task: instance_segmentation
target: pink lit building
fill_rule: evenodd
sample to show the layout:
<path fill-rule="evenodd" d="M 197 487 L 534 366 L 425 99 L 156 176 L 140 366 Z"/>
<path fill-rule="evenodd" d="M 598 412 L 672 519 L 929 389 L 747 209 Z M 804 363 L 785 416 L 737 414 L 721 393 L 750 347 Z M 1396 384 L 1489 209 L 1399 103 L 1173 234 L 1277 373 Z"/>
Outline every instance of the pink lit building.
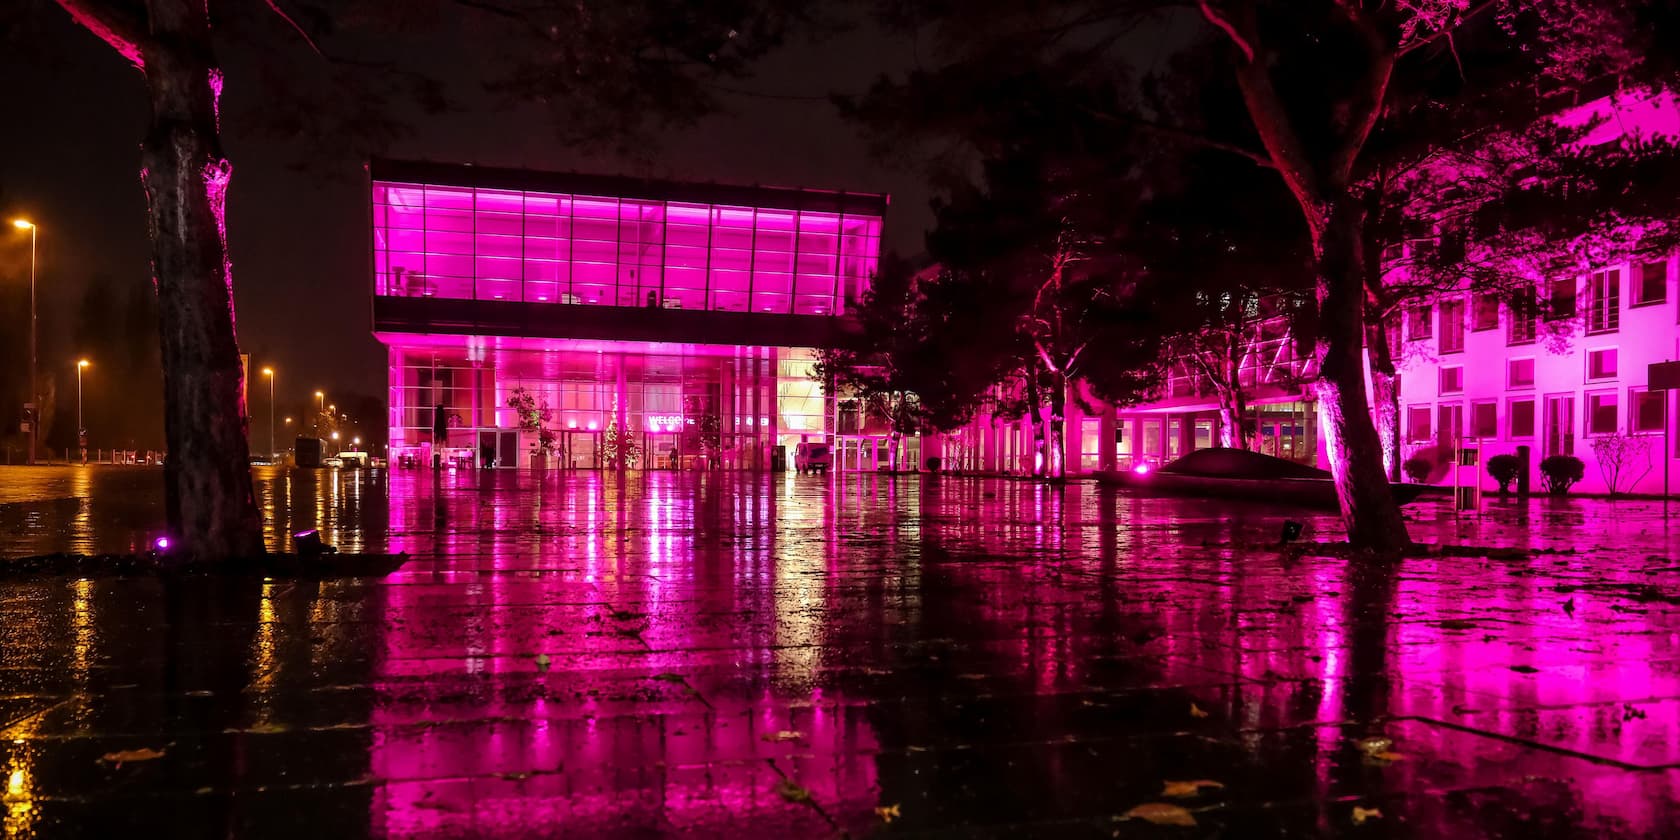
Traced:
<path fill-rule="evenodd" d="M 392 463 L 428 463 L 436 453 L 452 464 L 600 468 L 626 457 L 636 468 L 715 467 L 765 470 L 802 440 L 830 440 L 838 429 L 835 403 L 810 376 L 814 352 L 853 328 L 848 316 L 875 274 L 887 195 L 685 183 L 375 159 L 370 165 L 375 331 L 389 353 L 389 438 Z M 509 403 L 525 396 L 541 415 L 543 431 L 532 430 Z"/>

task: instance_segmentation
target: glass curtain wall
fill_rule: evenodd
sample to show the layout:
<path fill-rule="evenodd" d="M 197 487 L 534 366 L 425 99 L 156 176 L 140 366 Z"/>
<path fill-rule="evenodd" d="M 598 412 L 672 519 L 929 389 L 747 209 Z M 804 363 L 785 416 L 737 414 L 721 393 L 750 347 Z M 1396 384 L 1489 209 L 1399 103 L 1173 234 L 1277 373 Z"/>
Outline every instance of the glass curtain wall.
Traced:
<path fill-rule="evenodd" d="M 769 469 L 772 445 L 792 446 L 806 437 L 821 439 L 828 433 L 829 402 L 808 374 L 814 359 L 811 351 L 761 347 L 709 348 L 707 352 L 656 352 L 628 343 L 612 350 L 517 350 L 477 351 L 469 347 L 393 347 L 390 351 L 390 441 L 392 462 L 425 464 L 437 450 L 451 463 L 471 464 L 485 432 L 518 434 L 519 466 L 528 466 L 538 446 L 539 432 L 520 428 L 520 417 L 507 403 L 521 387 L 548 416 L 542 422 L 552 442 L 546 466 L 583 469 L 608 467 L 614 439 L 632 441 L 637 454 L 631 466 L 644 469 L 716 468 Z M 434 434 L 441 405 L 445 434 Z"/>
<path fill-rule="evenodd" d="M 880 216 L 646 200 L 375 181 L 372 196 L 375 291 L 376 295 L 837 316 L 855 306 L 877 268 L 881 222 Z"/>

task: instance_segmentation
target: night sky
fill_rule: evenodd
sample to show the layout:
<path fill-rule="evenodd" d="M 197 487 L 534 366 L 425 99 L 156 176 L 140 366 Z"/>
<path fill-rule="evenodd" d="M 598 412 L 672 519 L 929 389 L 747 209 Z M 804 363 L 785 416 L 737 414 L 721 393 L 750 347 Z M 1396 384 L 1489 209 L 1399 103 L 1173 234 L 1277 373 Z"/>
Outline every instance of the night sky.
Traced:
<path fill-rule="evenodd" d="M 891 193 L 884 248 L 906 254 L 921 251 L 929 194 L 920 173 L 871 159 L 858 129 L 840 118 L 824 94 L 860 92 L 876 75 L 908 68 L 915 53 L 907 40 L 866 28 L 820 45 L 788 47 L 762 63 L 755 78 L 733 85 L 768 96 L 729 96 L 730 112 L 668 135 L 653 164 L 582 155 L 561 145 L 541 112 L 498 110 L 468 74 L 450 67 L 474 60 L 456 53 L 427 68 L 434 76 L 457 79 L 452 96 L 462 113 L 412 120 L 413 135 L 385 150 L 389 156 L 497 165 Z M 146 117 L 142 79 L 109 48 L 73 23 L 55 4 L 41 2 L 17 24 L 29 49 L 0 49 L 10 128 L 0 133 L 0 211 L 27 215 L 40 225 L 40 279 L 44 369 L 52 365 L 50 333 L 66 329 L 88 283 L 149 283 L 143 197 L 138 178 L 138 147 Z M 384 357 L 369 330 L 367 196 L 354 168 L 341 166 L 337 175 L 296 171 L 300 145 L 288 138 L 243 131 L 231 120 L 223 139 L 235 169 L 228 216 L 242 349 L 280 370 L 281 405 L 304 402 L 317 387 L 334 394 L 382 395 Z M 26 269 L 27 239 L 8 227 L 0 233 L 0 276 L 12 283 Z M 230 69 L 223 109 L 230 114 L 253 103 L 238 98 L 253 92 L 224 48 Z M 89 399 L 124 399 L 124 389 L 158 387 L 159 382 L 99 383 L 89 374 Z M 318 60 L 300 48 L 295 61 Z M 253 395 L 254 416 L 266 407 Z"/>

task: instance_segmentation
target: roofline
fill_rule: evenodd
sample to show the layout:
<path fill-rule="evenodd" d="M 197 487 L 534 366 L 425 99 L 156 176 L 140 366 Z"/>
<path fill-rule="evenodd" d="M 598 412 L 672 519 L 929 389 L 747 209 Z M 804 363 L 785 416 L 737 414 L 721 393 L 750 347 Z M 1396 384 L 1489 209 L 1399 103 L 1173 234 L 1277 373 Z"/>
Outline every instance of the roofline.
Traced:
<path fill-rule="evenodd" d="M 629 176 L 555 172 L 427 161 L 397 160 L 374 157 L 367 164 L 373 181 L 392 181 L 496 189 L 547 191 L 567 194 L 799 210 L 868 213 L 884 217 L 891 196 L 880 193 L 860 193 L 814 189 L 685 182 Z"/>

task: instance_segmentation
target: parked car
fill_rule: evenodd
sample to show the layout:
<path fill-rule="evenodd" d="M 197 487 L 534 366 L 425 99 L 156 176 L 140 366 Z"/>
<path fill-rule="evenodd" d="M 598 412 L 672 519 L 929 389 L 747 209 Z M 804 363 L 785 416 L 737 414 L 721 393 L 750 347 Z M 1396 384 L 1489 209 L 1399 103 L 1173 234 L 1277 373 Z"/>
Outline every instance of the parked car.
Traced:
<path fill-rule="evenodd" d="M 345 463 L 338 457 L 334 456 L 330 456 L 320 460 L 320 466 L 326 468 L 341 468 Z"/>
<path fill-rule="evenodd" d="M 832 465 L 833 461 L 832 451 L 829 444 L 820 442 L 808 442 L 800 442 L 796 448 L 794 462 L 796 472 L 803 473 L 827 472 Z"/>
<path fill-rule="evenodd" d="M 364 451 L 358 451 L 348 450 L 339 453 L 338 458 L 343 466 L 349 468 L 363 468 L 368 466 L 369 454 Z"/>

